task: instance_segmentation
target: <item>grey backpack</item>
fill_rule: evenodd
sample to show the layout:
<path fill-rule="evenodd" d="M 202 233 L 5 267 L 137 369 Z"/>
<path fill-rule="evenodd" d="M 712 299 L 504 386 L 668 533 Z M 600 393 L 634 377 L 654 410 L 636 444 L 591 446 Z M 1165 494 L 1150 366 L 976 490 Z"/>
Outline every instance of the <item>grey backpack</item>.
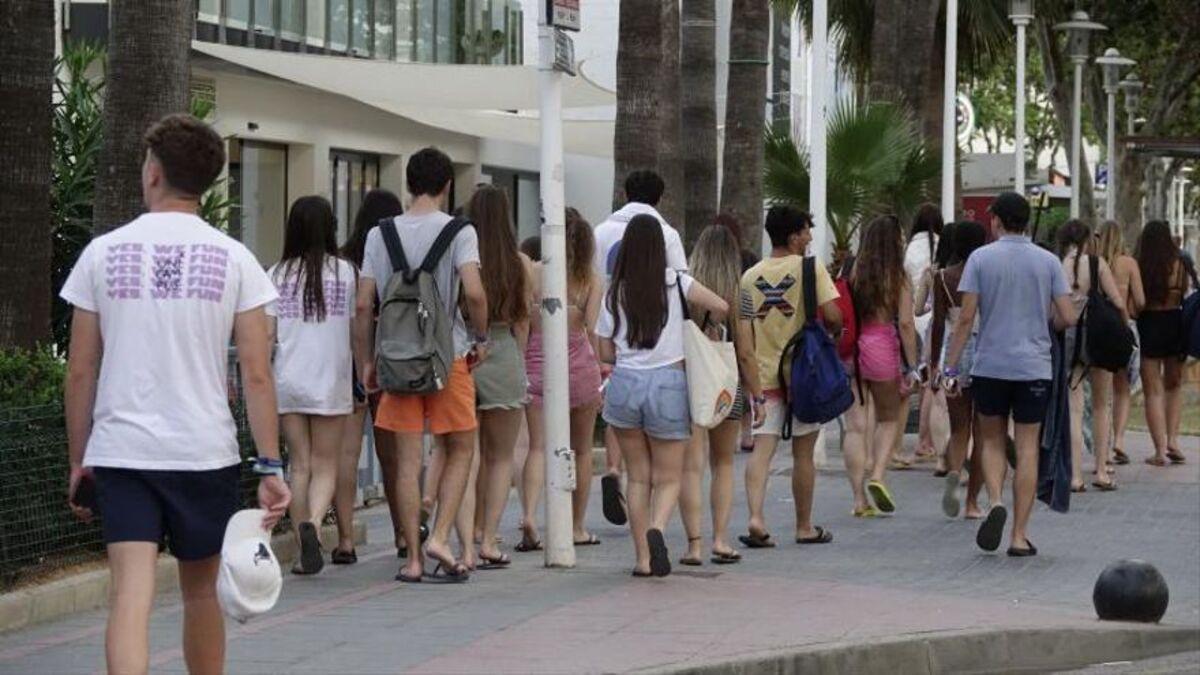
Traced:
<path fill-rule="evenodd" d="M 379 312 L 376 339 L 376 364 L 378 383 L 384 391 L 398 394 L 419 395 L 436 393 L 446 386 L 455 355 L 453 340 L 453 317 L 447 312 L 433 273 L 456 236 L 470 222 L 454 217 L 442 230 L 419 267 L 411 270 L 393 221 L 387 218 L 379 225 L 393 268 L 393 273 L 384 288 Z"/>

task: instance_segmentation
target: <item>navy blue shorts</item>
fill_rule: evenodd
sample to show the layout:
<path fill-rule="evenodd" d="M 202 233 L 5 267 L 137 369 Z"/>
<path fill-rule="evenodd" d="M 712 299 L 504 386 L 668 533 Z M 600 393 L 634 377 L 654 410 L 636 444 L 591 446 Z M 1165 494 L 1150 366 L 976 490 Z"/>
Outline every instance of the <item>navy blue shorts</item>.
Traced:
<path fill-rule="evenodd" d="M 1015 381 L 975 376 L 971 379 L 971 390 L 976 411 L 980 414 L 991 417 L 998 416 L 1007 419 L 1010 415 L 1016 424 L 1041 424 L 1044 420 L 1049 401 L 1051 382 L 1047 380 Z"/>
<path fill-rule="evenodd" d="M 139 541 L 165 544 L 178 560 L 201 560 L 218 554 L 222 547 L 225 528 L 230 518 L 240 507 L 239 489 L 240 465 L 206 471 L 162 471 L 95 467 L 94 473 L 105 544 Z"/>

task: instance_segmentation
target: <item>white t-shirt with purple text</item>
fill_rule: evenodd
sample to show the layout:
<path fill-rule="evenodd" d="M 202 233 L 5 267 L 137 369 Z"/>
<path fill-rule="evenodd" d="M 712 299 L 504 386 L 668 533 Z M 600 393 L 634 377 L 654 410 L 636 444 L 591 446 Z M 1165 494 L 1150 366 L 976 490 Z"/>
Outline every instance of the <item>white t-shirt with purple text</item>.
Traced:
<path fill-rule="evenodd" d="M 98 314 L 103 347 L 91 432 L 84 457 L 84 466 L 156 470 L 203 471 L 227 467 L 240 461 L 227 384 L 228 353 L 236 314 L 264 306 L 276 298 L 275 288 L 250 250 L 194 215 L 180 212 L 146 213 L 126 225 L 94 239 L 81 254 L 60 294 L 73 307 Z"/>

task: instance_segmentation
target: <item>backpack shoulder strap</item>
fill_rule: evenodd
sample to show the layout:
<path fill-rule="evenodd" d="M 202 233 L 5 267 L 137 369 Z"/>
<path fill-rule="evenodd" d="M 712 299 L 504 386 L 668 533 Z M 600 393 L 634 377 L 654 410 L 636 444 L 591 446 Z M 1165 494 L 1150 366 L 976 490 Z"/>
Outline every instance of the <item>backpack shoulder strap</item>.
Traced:
<path fill-rule="evenodd" d="M 816 262 L 814 257 L 804 257 L 802 265 L 802 281 L 803 299 L 805 307 L 805 320 L 806 324 L 814 322 L 816 317 L 817 294 L 816 289 Z"/>
<path fill-rule="evenodd" d="M 682 311 L 682 316 L 684 321 L 689 321 L 691 318 L 685 293 L 682 288 L 682 275 L 678 272 L 676 272 L 676 286 Z M 706 316 L 706 323 L 707 321 L 707 314 Z"/>
<path fill-rule="evenodd" d="M 434 242 L 421 264 L 419 270 L 432 274 L 452 244 L 455 238 L 461 230 L 468 226 L 474 226 L 471 222 L 463 218 L 455 217 L 450 220 L 443 228 Z"/>
<path fill-rule="evenodd" d="M 403 247 L 393 220 L 389 218 L 382 219 L 378 226 L 387 249 L 394 273 L 408 273 L 410 269 Z"/>

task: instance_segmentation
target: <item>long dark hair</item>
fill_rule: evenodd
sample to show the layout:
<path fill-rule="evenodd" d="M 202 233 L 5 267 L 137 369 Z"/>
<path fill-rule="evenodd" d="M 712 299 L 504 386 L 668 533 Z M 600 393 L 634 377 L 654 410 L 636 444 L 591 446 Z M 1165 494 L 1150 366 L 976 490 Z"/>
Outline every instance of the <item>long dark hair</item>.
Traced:
<path fill-rule="evenodd" d="M 1078 275 L 1080 262 L 1083 256 L 1088 253 L 1087 245 L 1091 237 L 1091 231 L 1089 226 L 1080 219 L 1070 219 L 1058 229 L 1056 236 L 1059 248 L 1059 260 L 1064 260 L 1074 246 L 1076 252 L 1076 256 L 1073 267 L 1072 274 L 1073 279 L 1072 284 L 1073 291 L 1079 289 Z"/>
<path fill-rule="evenodd" d="M 1179 251 L 1172 239 L 1168 222 L 1161 220 L 1154 220 L 1146 224 L 1139 239 L 1137 247 L 1137 258 L 1143 280 L 1147 304 L 1161 304 L 1166 302 L 1171 289 L 1172 281 L 1177 275 L 1177 265 L 1181 257 Z"/>
<path fill-rule="evenodd" d="M 355 217 L 353 231 L 341 250 L 341 255 L 358 267 L 362 267 L 366 241 L 370 230 L 383 219 L 398 216 L 404 212 L 400 199 L 390 191 L 382 189 L 372 189 L 366 193 Z"/>
<path fill-rule="evenodd" d="M 965 264 L 973 252 L 987 243 L 987 228 L 975 221 L 963 221 L 954 225 L 953 245 L 955 262 Z"/>
<path fill-rule="evenodd" d="M 490 185 L 481 185 L 475 191 L 465 209 L 465 214 L 474 224 L 478 236 L 482 279 L 487 297 L 489 322 L 516 323 L 529 317 L 528 291 L 528 281 L 524 265 L 520 259 L 511 217 L 510 203 L 506 193 L 503 189 Z"/>
<path fill-rule="evenodd" d="M 857 309 L 864 317 L 881 310 L 894 317 L 898 312 L 899 293 L 908 285 L 908 277 L 904 268 L 904 250 L 901 227 L 895 216 L 880 216 L 870 221 L 862 237 L 852 282 L 854 301 Z"/>
<path fill-rule="evenodd" d="M 326 310 L 324 282 L 324 268 L 328 258 L 337 256 L 336 237 L 336 223 L 330 203 L 325 198 L 313 195 L 299 198 L 292 205 L 287 220 L 282 258 L 275 272 L 277 286 L 285 288 L 289 279 L 296 280 L 291 289 L 293 296 L 299 289 L 299 280 L 303 276 L 303 320 L 322 322 L 326 317 Z M 335 279 L 338 272 L 335 266 Z"/>
<path fill-rule="evenodd" d="M 943 269 L 950 266 L 956 261 L 954 239 L 958 225 L 957 223 L 952 222 L 945 225 L 943 229 L 942 234 L 938 241 L 934 258 L 934 265 L 936 269 Z"/>
<path fill-rule="evenodd" d="M 587 287 L 591 283 L 593 272 L 593 260 L 595 249 L 594 233 L 590 225 L 574 207 L 566 207 L 565 217 L 567 267 L 567 278 L 569 283 L 573 283 L 579 288 Z"/>
<path fill-rule="evenodd" d="M 924 232 L 929 232 L 928 243 L 931 260 L 935 254 L 934 238 L 941 236 L 943 231 L 944 221 L 939 208 L 931 203 L 925 203 L 920 206 L 914 219 L 909 238 L 910 243 L 917 234 Z"/>
<path fill-rule="evenodd" d="M 626 343 L 634 348 L 646 350 L 655 348 L 668 318 L 669 307 L 664 275 L 667 266 L 664 238 L 659 220 L 647 214 L 639 214 L 630 220 L 621 243 L 615 264 L 607 299 L 607 306 L 614 318 L 614 335 L 620 331 L 621 309 L 629 323 L 626 333 Z"/>

